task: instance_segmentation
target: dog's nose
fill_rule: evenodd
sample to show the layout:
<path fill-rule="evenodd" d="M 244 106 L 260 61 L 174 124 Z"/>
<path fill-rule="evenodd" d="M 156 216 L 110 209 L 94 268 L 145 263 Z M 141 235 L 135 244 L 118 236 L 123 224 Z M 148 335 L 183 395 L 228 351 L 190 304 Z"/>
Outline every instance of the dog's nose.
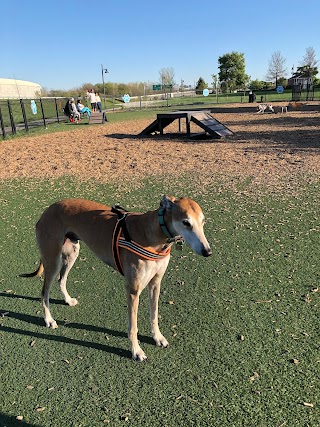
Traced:
<path fill-rule="evenodd" d="M 202 249 L 202 254 L 204 257 L 208 257 L 212 255 L 212 251 L 210 247 L 209 248 L 205 249 L 207 248 Z"/>

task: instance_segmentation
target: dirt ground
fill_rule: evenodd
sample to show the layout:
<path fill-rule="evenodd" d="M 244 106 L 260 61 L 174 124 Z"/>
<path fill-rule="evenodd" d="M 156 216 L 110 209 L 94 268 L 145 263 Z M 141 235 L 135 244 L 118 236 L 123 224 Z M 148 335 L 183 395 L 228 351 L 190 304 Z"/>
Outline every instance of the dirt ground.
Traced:
<path fill-rule="evenodd" d="M 175 177 L 187 173 L 206 183 L 218 176 L 226 181 L 233 177 L 250 178 L 252 185 L 277 186 L 284 181 L 299 179 L 303 177 L 309 180 L 319 180 L 320 172 L 320 113 L 316 111 L 294 111 L 286 113 L 268 114 L 230 112 L 214 113 L 214 117 L 233 131 L 234 135 L 223 140 L 190 141 L 176 134 L 172 138 L 172 132 L 178 132 L 178 123 L 174 122 L 168 130 L 171 135 L 143 137 L 136 137 L 152 121 L 144 120 L 86 126 L 76 125 L 72 131 L 0 141 L 0 180 L 30 177 L 39 178 L 53 178 L 64 175 L 71 175 L 84 179 L 95 178 L 102 182 L 112 182 L 121 180 L 128 183 L 135 183 L 148 176 L 160 176 Z"/>

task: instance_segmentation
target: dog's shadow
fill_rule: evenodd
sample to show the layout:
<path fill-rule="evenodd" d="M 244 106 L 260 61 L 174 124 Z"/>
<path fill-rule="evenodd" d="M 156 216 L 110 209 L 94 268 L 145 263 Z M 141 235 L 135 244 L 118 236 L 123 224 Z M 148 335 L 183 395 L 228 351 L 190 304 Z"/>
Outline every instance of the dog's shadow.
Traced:
<path fill-rule="evenodd" d="M 58 328 L 55 332 L 50 331 L 50 333 L 43 333 L 21 329 L 17 329 L 3 324 L 1 330 L 9 333 L 18 334 L 34 338 L 45 339 L 50 341 L 61 342 L 99 350 L 118 355 L 118 356 L 126 358 L 131 358 L 131 352 L 127 350 L 109 345 L 87 341 L 80 340 L 59 335 L 54 332 L 60 333 Z M 127 338 L 127 333 L 100 326 L 71 322 L 66 322 L 61 320 L 57 320 L 59 327 L 73 329 L 84 330 L 92 332 L 102 333 L 108 336 L 113 337 Z M 4 317 L 12 318 L 26 323 L 45 327 L 43 318 L 0 308 L 0 314 Z M 39 301 L 39 298 L 3 293 L 1 291 L 0 296 L 2 296 L 13 298 L 30 300 L 35 301 Z M 144 343 L 154 345 L 154 342 L 150 336 L 139 335 L 139 340 Z M 54 299 L 49 302 L 59 304 L 65 304 L 63 301 Z"/>

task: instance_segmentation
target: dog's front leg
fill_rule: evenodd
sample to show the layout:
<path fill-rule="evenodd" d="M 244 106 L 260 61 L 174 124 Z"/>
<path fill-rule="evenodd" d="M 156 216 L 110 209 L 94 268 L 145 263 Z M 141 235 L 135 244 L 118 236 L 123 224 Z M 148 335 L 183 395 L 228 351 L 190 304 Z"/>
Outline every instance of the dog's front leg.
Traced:
<path fill-rule="evenodd" d="M 150 311 L 150 315 L 152 334 L 154 340 L 157 346 L 166 348 L 169 344 L 165 337 L 164 337 L 160 331 L 158 321 L 158 304 L 160 292 L 160 288 L 162 276 L 160 277 L 157 275 L 150 281 L 148 289 L 149 291 Z"/>
<path fill-rule="evenodd" d="M 140 291 L 132 291 L 131 289 L 127 289 L 128 301 L 128 313 L 129 319 L 128 332 L 128 336 L 131 342 L 132 350 L 132 358 L 137 361 L 143 361 L 147 359 L 146 355 L 139 345 L 138 336 L 138 329 L 137 322 L 139 301 Z"/>

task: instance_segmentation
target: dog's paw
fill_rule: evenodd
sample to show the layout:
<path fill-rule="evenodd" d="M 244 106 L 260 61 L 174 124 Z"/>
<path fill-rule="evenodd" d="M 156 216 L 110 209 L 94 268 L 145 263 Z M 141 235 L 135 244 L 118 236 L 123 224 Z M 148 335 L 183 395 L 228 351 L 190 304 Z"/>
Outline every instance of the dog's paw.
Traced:
<path fill-rule="evenodd" d="M 71 298 L 67 300 L 66 303 L 70 306 L 76 306 L 78 304 L 78 300 L 75 298 Z"/>
<path fill-rule="evenodd" d="M 160 347 L 167 348 L 169 345 L 168 341 L 166 339 L 163 335 L 156 336 L 153 337 L 153 338 L 157 346 Z"/>
<path fill-rule="evenodd" d="M 147 357 L 143 350 L 140 347 L 139 350 L 135 352 L 132 352 L 132 358 L 135 362 L 136 361 L 142 362 L 147 360 Z"/>
<path fill-rule="evenodd" d="M 54 329 L 58 328 L 58 326 L 55 320 L 53 319 L 47 320 L 45 319 L 46 326 L 49 328 Z"/>

